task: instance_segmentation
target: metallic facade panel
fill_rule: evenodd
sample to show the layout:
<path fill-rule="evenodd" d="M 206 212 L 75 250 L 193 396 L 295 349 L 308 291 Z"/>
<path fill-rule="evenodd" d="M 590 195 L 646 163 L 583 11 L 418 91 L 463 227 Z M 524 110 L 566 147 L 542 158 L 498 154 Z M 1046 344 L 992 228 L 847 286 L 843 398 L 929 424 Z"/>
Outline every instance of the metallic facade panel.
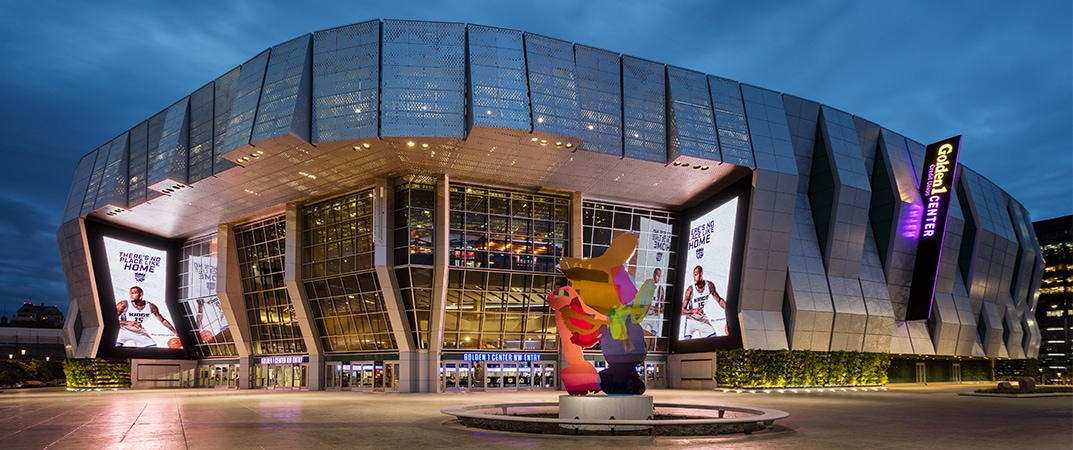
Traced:
<path fill-rule="evenodd" d="M 776 92 L 742 84 L 740 87 L 745 109 L 746 119 L 752 143 L 755 168 L 782 173 L 799 173 L 798 163 L 794 159 L 794 146 L 791 140 L 791 131 L 787 123 L 787 113 L 781 96 Z M 798 183 L 802 183 L 801 178 L 807 179 L 807 172 L 804 177 L 799 177 Z"/>
<path fill-rule="evenodd" d="M 239 66 L 216 79 L 214 85 L 213 154 L 213 174 L 218 174 L 229 168 L 234 167 L 234 163 L 223 158 L 224 152 L 224 144 L 237 91 L 239 76 L 243 67 Z"/>
<path fill-rule="evenodd" d="M 883 269 L 872 232 L 870 226 L 866 231 L 865 245 L 862 256 L 859 280 L 868 316 L 862 352 L 884 352 L 889 351 L 894 323 L 894 314 L 884 276 Z"/>
<path fill-rule="evenodd" d="M 824 257 L 828 274 L 837 277 L 858 278 L 861 257 L 871 197 L 870 181 L 864 171 L 863 157 L 856 140 L 856 134 L 851 115 L 823 106 L 819 130 L 823 145 L 816 145 L 809 192 L 817 224 L 817 232 L 824 250 Z"/>
<path fill-rule="evenodd" d="M 674 160 L 681 156 L 700 158 L 713 161 L 723 161 L 720 151 L 716 125 L 705 74 L 667 65 L 667 81 L 669 101 L 668 118 L 669 133 L 668 156 L 669 160 Z"/>
<path fill-rule="evenodd" d="M 833 108 L 823 106 L 821 110 L 824 123 L 822 130 L 829 146 L 830 155 L 834 162 L 834 166 L 838 171 L 838 179 L 841 185 L 852 187 L 866 191 L 870 190 L 869 178 L 866 174 L 862 151 L 857 137 L 856 128 L 851 115 Z"/>
<path fill-rule="evenodd" d="M 463 24 L 450 23 L 386 20 L 383 25 L 381 96 L 381 135 L 385 137 L 394 136 L 413 136 L 451 138 L 465 137 L 466 112 L 465 97 L 465 29 Z"/>
<path fill-rule="evenodd" d="M 623 156 L 622 121 L 622 84 L 620 59 L 618 54 L 575 44 L 575 55 L 581 123 L 581 135 L 583 139 L 580 150 L 615 156 Z"/>
<path fill-rule="evenodd" d="M 834 317 L 831 295 L 819 245 L 815 232 L 808 196 L 800 192 L 796 198 L 792 240 L 795 242 L 789 248 L 787 294 L 789 302 L 790 315 L 788 337 L 790 350 L 829 351 Z"/>
<path fill-rule="evenodd" d="M 214 145 L 213 134 L 214 83 L 210 82 L 190 95 L 189 148 L 188 153 L 189 159 L 188 182 L 193 183 L 213 175 L 213 151 Z"/>
<path fill-rule="evenodd" d="M 66 222 L 76 218 L 81 215 L 83 203 L 92 173 L 96 157 L 97 149 L 82 157 L 76 167 L 64 210 L 62 217 L 61 222 Z"/>
<path fill-rule="evenodd" d="M 624 156 L 631 158 L 662 163 L 667 163 L 665 70 L 662 64 L 623 55 L 622 63 Z"/>
<path fill-rule="evenodd" d="M 377 137 L 379 132 L 380 90 L 380 21 L 370 21 L 317 32 L 313 36 L 313 97 L 312 106 L 313 116 L 312 135 L 313 143 L 340 141 Z"/>
<path fill-rule="evenodd" d="M 236 82 L 233 101 L 231 105 L 225 138 L 220 150 L 221 154 L 225 154 L 249 144 L 264 83 L 267 64 L 270 58 L 271 48 L 259 54 L 243 64 L 240 71 Z"/>
<path fill-rule="evenodd" d="M 149 187 L 153 189 L 159 188 L 158 184 L 162 183 L 167 184 L 187 184 L 189 132 L 189 96 L 167 108 L 161 131 L 161 135 L 152 158 L 149 162 Z"/>
<path fill-rule="evenodd" d="M 94 204 L 93 211 L 108 205 L 111 214 L 119 208 L 127 207 L 128 153 L 128 134 L 124 133 L 101 148 L 101 152 L 107 149 L 107 156 L 105 160 L 105 166 Z"/>
<path fill-rule="evenodd" d="M 94 211 L 97 194 L 104 179 L 104 171 L 107 164 L 108 146 L 99 148 L 95 151 L 96 155 L 93 168 L 89 178 L 81 209 L 82 215 Z"/>
<path fill-rule="evenodd" d="M 95 166 L 97 163 L 97 156 L 102 152 L 99 147 L 87 154 L 78 161 L 78 167 L 75 171 L 74 176 L 74 181 L 71 185 L 71 191 L 68 195 L 68 203 L 63 214 L 64 220 L 70 220 L 87 213 L 92 204 L 87 205 L 86 200 L 89 196 L 88 192 L 92 189 L 94 196 L 100 182 L 94 183 L 92 182 Z"/>
<path fill-rule="evenodd" d="M 873 186 L 873 197 L 870 216 L 877 243 L 878 250 L 883 262 L 889 291 L 896 318 L 904 319 L 912 277 L 923 204 L 916 181 L 910 154 L 905 138 L 886 129 L 881 129 L 872 178 Z M 879 200 L 883 196 L 890 196 L 888 201 Z"/>
<path fill-rule="evenodd" d="M 149 155 L 148 130 L 148 122 L 143 122 L 130 130 L 129 160 L 128 171 L 129 180 L 128 185 L 128 206 L 134 206 L 143 203 L 147 200 L 147 171 Z"/>
<path fill-rule="evenodd" d="M 579 132 L 579 124 L 581 120 L 573 45 L 568 42 L 528 33 L 524 36 L 533 130 L 567 136 L 577 136 Z"/>
<path fill-rule="evenodd" d="M 470 101 L 472 108 L 472 126 L 531 130 L 531 121 L 523 36 L 521 31 L 471 25 L 467 27 L 468 33 Z"/>
<path fill-rule="evenodd" d="M 251 138 L 252 143 L 290 134 L 306 142 L 310 141 L 310 108 L 312 73 L 312 35 L 305 35 L 273 47 L 270 53 L 270 58 L 265 72 L 264 85 L 259 103 Z"/>
<path fill-rule="evenodd" d="M 752 145 L 739 83 L 734 81 L 709 75 L 707 79 L 716 124 L 718 131 L 718 140 L 723 161 L 740 166 L 755 167 Z"/>

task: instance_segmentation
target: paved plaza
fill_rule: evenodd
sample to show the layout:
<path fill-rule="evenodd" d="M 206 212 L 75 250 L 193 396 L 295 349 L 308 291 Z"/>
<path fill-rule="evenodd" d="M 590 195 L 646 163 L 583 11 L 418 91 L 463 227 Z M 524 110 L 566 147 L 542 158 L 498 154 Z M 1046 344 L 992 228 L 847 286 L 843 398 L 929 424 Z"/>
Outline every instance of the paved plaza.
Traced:
<path fill-rule="evenodd" d="M 682 403 L 761 407 L 788 411 L 791 417 L 777 422 L 772 430 L 749 435 L 728 435 L 698 438 L 617 436 L 601 437 L 546 436 L 496 433 L 461 428 L 439 409 L 455 405 L 513 402 L 555 402 L 560 392 L 537 392 L 420 394 L 227 390 L 207 389 L 75 392 L 52 388 L 0 391 L 0 449 L 261 449 L 396 448 L 404 449 L 553 448 L 651 448 L 876 449 L 881 448 L 1052 449 L 1073 448 L 1073 397 L 1009 398 L 958 396 L 979 386 L 963 385 L 934 385 L 930 386 L 895 386 L 879 392 L 741 393 L 676 390 L 651 390 L 656 403 Z"/>

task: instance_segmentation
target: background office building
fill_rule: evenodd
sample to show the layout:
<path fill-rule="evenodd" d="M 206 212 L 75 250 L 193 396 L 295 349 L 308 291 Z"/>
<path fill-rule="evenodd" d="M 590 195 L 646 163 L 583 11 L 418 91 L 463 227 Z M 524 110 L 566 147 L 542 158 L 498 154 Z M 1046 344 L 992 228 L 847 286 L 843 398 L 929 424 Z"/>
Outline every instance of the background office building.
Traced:
<path fill-rule="evenodd" d="M 806 99 L 682 68 L 520 31 L 460 23 L 376 20 L 311 33 L 271 47 L 86 154 L 77 166 L 58 237 L 72 307 L 64 330 L 71 356 L 131 358 L 136 386 L 171 370 L 194 371 L 199 386 L 418 391 L 469 389 L 556 389 L 562 361 L 554 313 L 545 302 L 548 293 L 567 282 L 557 269 L 559 257 L 598 257 L 619 233 L 639 233 L 639 248 L 627 266 L 637 283 L 658 277 L 656 299 L 643 324 L 648 358 L 641 368 L 650 387 L 705 387 L 713 385 L 716 348 L 883 352 L 897 355 L 996 358 L 1035 358 L 1041 338 L 1034 316 L 1042 259 L 1027 211 L 1003 190 L 967 167 L 958 166 L 929 319 L 906 320 L 924 202 L 918 189 L 926 146 L 865 119 Z M 724 327 L 707 335 L 687 329 L 681 301 L 698 265 L 727 302 Z M 600 368 L 601 355 L 587 355 Z"/>
<path fill-rule="evenodd" d="M 1042 336 L 1042 342 L 1039 354 L 1039 366 L 1047 378 L 1071 378 L 1073 370 L 1073 216 L 1064 216 L 1033 223 L 1041 247 L 1044 260 L 1043 274 L 1041 282 L 1039 304 L 1036 314 Z"/>

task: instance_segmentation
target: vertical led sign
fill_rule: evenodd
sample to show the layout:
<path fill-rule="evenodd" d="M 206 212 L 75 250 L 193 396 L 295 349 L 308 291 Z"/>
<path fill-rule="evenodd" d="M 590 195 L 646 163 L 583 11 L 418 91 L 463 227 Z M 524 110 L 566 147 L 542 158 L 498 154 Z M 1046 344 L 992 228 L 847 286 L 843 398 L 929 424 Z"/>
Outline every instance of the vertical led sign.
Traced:
<path fill-rule="evenodd" d="M 948 209 L 952 194 L 955 189 L 954 183 L 961 135 L 927 145 L 920 186 L 924 207 L 919 229 L 918 246 L 905 320 L 926 320 L 930 318 L 934 296 L 934 291 L 941 255 Z"/>

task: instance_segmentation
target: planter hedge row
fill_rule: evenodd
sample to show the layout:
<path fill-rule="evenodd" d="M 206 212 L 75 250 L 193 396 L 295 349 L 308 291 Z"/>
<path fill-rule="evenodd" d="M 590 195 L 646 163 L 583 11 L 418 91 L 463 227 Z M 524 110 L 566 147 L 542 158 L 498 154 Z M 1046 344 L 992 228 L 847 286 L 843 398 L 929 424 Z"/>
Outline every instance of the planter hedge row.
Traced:
<path fill-rule="evenodd" d="M 99 359 L 79 358 L 69 358 L 64 361 L 63 367 L 68 387 L 79 388 L 121 388 L 130 387 L 131 383 L 130 376 L 130 365 L 128 361 L 119 361 Z"/>
<path fill-rule="evenodd" d="M 835 351 L 831 352 L 819 352 L 799 350 L 781 350 L 777 351 L 733 349 L 717 351 L 717 384 L 730 387 L 759 388 L 832 386 L 864 386 L 885 385 L 888 381 L 887 369 L 890 363 L 889 354 Z"/>

